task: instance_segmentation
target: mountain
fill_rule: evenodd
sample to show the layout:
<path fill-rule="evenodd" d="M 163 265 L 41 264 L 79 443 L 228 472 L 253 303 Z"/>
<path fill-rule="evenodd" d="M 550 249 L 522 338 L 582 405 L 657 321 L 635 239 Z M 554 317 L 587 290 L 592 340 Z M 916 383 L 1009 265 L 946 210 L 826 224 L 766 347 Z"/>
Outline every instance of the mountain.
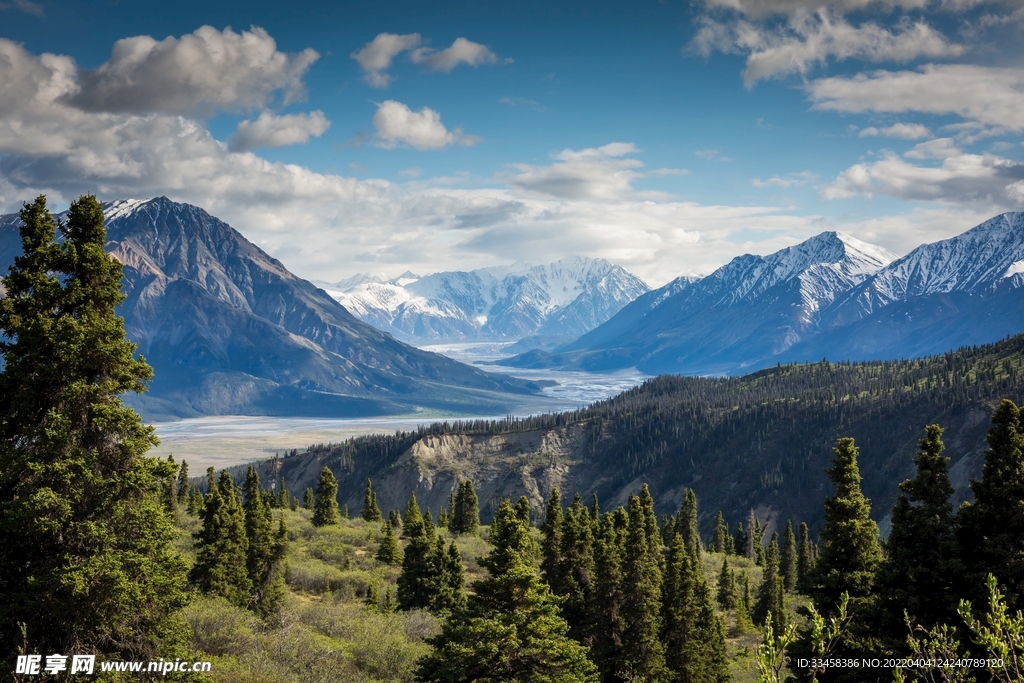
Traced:
<path fill-rule="evenodd" d="M 295 275 L 224 222 L 197 207 L 160 198 L 148 200 L 121 200 L 104 204 L 109 252 L 124 265 L 124 291 L 128 297 L 119 310 L 125 319 L 126 331 L 156 373 L 149 394 L 128 398 L 148 419 L 220 414 L 258 414 L 343 416 L 410 412 L 427 407 L 470 412 L 508 409 L 517 396 L 534 392 L 538 386 L 512 378 L 493 375 L 407 345 L 354 317 L 321 289 Z M 0 217 L 0 267 L 6 268 L 20 251 L 17 215 Z"/>
<path fill-rule="evenodd" d="M 826 232 L 767 256 L 741 255 L 701 280 L 679 279 L 654 292 L 577 341 L 555 349 L 551 354 L 537 351 L 503 361 L 504 365 L 532 367 L 570 366 L 590 370 L 606 370 L 634 366 L 649 373 L 676 372 L 707 374 L 731 372 L 764 364 L 814 332 L 824 310 L 845 293 L 894 260 L 895 256 L 883 249 L 838 232 Z"/>
<path fill-rule="evenodd" d="M 355 276 L 357 284 L 325 289 L 358 318 L 401 339 L 420 344 L 447 341 L 514 341 L 535 336 L 541 345 L 547 340 L 569 341 L 605 322 L 624 306 L 649 290 L 647 285 L 624 269 L 601 259 L 572 257 L 547 265 L 533 266 L 521 264 L 468 271 L 443 272 L 421 277 L 408 273 L 389 281 L 363 276 Z"/>
<path fill-rule="evenodd" d="M 578 491 L 587 501 L 594 492 L 607 511 L 648 482 L 659 514 L 676 513 L 685 487 L 694 488 L 701 505 L 701 528 L 710 533 L 716 511 L 722 510 L 734 528 L 753 508 L 769 531 L 782 529 L 787 519 L 807 522 L 813 531 L 822 521 L 822 500 L 832 488 L 824 472 L 831 459 L 836 438 L 852 435 L 857 443 L 864 490 L 884 530 L 901 481 L 914 475 L 913 459 L 926 424 L 942 425 L 956 504 L 970 498 L 969 479 L 980 475 L 993 408 L 1004 398 L 1024 402 L 1024 334 L 1001 342 L 915 360 L 860 363 L 818 363 L 775 366 L 749 375 L 719 378 L 663 376 L 582 410 L 517 419 L 437 424 L 411 432 L 360 437 L 337 444 L 311 446 L 307 452 L 260 464 L 264 481 L 283 475 L 291 492 L 314 486 L 324 465 L 330 467 L 340 482 L 339 498 L 354 514 L 361 505 L 366 479 L 372 479 L 381 510 L 401 509 L 413 491 L 421 504 L 436 512 L 459 479 L 472 478 L 486 523 L 496 500 L 525 495 L 540 515 L 552 486 L 557 485 L 565 501 Z M 235 478 L 244 478 L 245 465 L 234 469 Z"/>

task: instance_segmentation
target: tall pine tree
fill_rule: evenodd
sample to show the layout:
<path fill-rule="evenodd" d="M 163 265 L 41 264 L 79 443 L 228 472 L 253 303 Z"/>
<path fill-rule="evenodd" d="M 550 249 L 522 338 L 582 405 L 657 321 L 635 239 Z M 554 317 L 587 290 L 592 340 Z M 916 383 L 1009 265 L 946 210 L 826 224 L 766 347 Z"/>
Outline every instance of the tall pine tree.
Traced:
<path fill-rule="evenodd" d="M 780 566 L 780 570 L 783 577 L 785 590 L 792 593 L 796 588 L 798 577 L 798 554 L 795 535 L 794 536 L 792 521 L 788 519 L 781 549 Z"/>
<path fill-rule="evenodd" d="M 787 619 L 784 604 L 784 580 L 780 572 L 780 553 L 777 533 L 773 535 L 765 555 L 765 561 L 762 580 L 757 592 L 757 598 L 754 608 L 753 617 L 755 622 L 762 625 L 766 623 L 770 613 L 773 627 L 784 630 Z"/>
<path fill-rule="evenodd" d="M 337 501 L 338 485 L 337 479 L 326 465 L 321 472 L 317 488 L 315 493 L 314 508 L 312 518 L 312 524 L 319 527 L 323 526 L 340 524 L 340 514 Z"/>
<path fill-rule="evenodd" d="M 220 480 L 206 495 L 204 508 L 200 514 L 203 526 L 195 535 L 197 558 L 188 577 L 201 592 L 222 596 L 239 607 L 249 607 L 251 600 L 252 585 L 247 567 L 248 553 L 248 538 L 246 533 L 245 514 L 226 469 L 221 474 Z"/>
<path fill-rule="evenodd" d="M 542 538 L 541 543 L 541 574 L 556 595 L 564 594 L 564 590 L 559 581 L 559 571 L 561 556 L 561 543 L 563 520 L 563 512 L 560 497 L 560 493 L 556 485 L 552 490 L 546 509 L 545 519 L 541 527 Z"/>
<path fill-rule="evenodd" d="M 589 512 L 582 502 L 581 497 L 577 494 L 573 503 L 566 512 L 561 541 L 560 558 L 557 571 L 560 593 L 564 598 L 562 613 L 570 628 L 569 635 L 579 642 L 590 645 L 593 628 L 591 617 L 594 597 L 594 563 L 593 528 Z"/>
<path fill-rule="evenodd" d="M 629 500 L 629 518 L 623 556 L 623 600 L 622 611 L 626 627 L 624 632 L 615 674 L 627 680 L 631 678 L 653 682 L 666 679 L 665 648 L 660 638 L 661 622 L 661 592 L 662 576 L 659 566 L 661 557 L 652 552 L 647 529 L 647 516 L 640 498 L 632 495 Z M 660 536 L 657 540 L 660 549 Z"/>
<path fill-rule="evenodd" d="M 449 528 L 454 534 L 476 534 L 478 530 L 480 521 L 479 510 L 479 502 L 471 480 L 467 479 L 459 484 L 458 491 L 454 500 L 454 516 Z"/>
<path fill-rule="evenodd" d="M 367 479 L 362 509 L 360 514 L 363 519 L 368 522 L 378 522 L 382 520 L 381 512 L 376 501 L 376 495 L 372 488 L 372 483 L 370 479 Z"/>

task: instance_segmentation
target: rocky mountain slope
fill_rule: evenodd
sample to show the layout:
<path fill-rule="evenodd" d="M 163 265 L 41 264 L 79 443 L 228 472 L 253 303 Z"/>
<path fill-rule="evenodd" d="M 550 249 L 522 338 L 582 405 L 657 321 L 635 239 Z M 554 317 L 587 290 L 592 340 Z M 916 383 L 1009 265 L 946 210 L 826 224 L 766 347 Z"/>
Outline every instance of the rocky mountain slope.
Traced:
<path fill-rule="evenodd" d="M 129 296 L 119 311 L 125 317 L 127 333 L 156 371 L 149 394 L 131 399 L 148 418 L 225 414 L 327 415 L 344 416 L 408 412 L 424 407 L 477 411 L 506 409 L 520 395 L 537 390 L 535 385 L 508 377 L 493 375 L 404 344 L 354 317 L 326 293 L 296 275 L 223 222 L 199 208 L 160 197 L 152 200 L 122 200 L 104 204 L 108 234 L 108 251 L 124 264 L 124 292 Z M 0 268 L 6 269 L 20 249 L 17 215 L 0 217 Z"/>
<path fill-rule="evenodd" d="M 624 306 L 649 290 L 647 285 L 624 269 L 601 259 L 576 257 L 541 266 L 520 264 L 467 271 L 443 272 L 421 277 L 408 272 L 388 282 L 374 276 L 358 275 L 339 283 L 320 285 L 358 318 L 392 334 L 397 338 L 419 344 L 460 341 L 515 341 L 530 336 L 567 341 L 573 339 L 606 321 Z"/>

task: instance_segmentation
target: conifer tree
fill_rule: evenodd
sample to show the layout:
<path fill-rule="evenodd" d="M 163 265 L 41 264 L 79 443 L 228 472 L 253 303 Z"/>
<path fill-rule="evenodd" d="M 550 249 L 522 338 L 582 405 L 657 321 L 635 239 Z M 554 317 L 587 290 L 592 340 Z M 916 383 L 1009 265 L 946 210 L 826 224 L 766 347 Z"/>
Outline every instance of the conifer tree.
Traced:
<path fill-rule="evenodd" d="M 598 498 L 597 494 L 593 492 L 592 499 L 590 509 L 590 514 L 592 520 L 596 525 L 600 523 L 600 510 Z"/>
<path fill-rule="evenodd" d="M 735 609 L 737 605 L 737 589 L 735 576 L 728 566 L 728 556 L 726 555 L 723 559 L 722 567 L 718 576 L 718 583 L 716 597 L 718 604 L 722 610 L 728 610 Z"/>
<path fill-rule="evenodd" d="M 526 496 L 520 496 L 514 508 L 516 513 L 527 526 L 531 526 L 531 514 L 532 514 L 530 502 Z"/>
<path fill-rule="evenodd" d="M 742 556 L 746 556 L 747 550 L 747 537 L 742 522 L 738 522 L 734 538 L 734 549 L 736 554 Z"/>
<path fill-rule="evenodd" d="M 415 506 L 415 511 L 410 530 L 410 540 L 404 551 L 402 566 L 397 585 L 397 600 L 400 609 L 407 610 L 422 608 L 429 609 L 435 604 L 438 587 L 440 564 L 435 555 L 433 526 L 429 529 L 424 525 L 414 495 L 410 501 L 410 506 Z M 419 516 L 418 524 L 414 516 Z"/>
<path fill-rule="evenodd" d="M 716 515 L 712 545 L 714 552 L 721 553 L 727 552 L 727 539 L 729 535 L 728 528 L 724 520 L 724 515 L 720 509 Z"/>
<path fill-rule="evenodd" d="M 463 608 L 465 597 L 463 593 L 464 579 L 464 570 L 462 566 L 461 557 L 453 543 L 446 552 L 444 541 L 441 537 L 436 537 L 432 553 L 428 556 L 429 574 L 431 582 L 429 596 L 429 610 L 443 618 Z"/>
<path fill-rule="evenodd" d="M 542 576 L 556 595 L 564 595 L 564 588 L 559 581 L 559 568 L 561 564 L 561 543 L 563 520 L 563 514 L 558 487 L 554 486 L 546 508 L 545 520 L 541 526 L 542 537 L 541 544 L 541 570 Z"/>
<path fill-rule="evenodd" d="M 796 588 L 798 577 L 798 555 L 795 537 L 791 520 L 787 520 L 786 528 L 781 549 L 780 568 L 784 583 L 785 590 L 792 593 Z"/>
<path fill-rule="evenodd" d="M 685 490 L 678 518 L 677 526 L 682 534 L 688 553 L 700 555 L 701 545 L 698 527 L 698 505 L 696 496 L 694 491 L 689 488 Z"/>
<path fill-rule="evenodd" d="M 370 479 L 367 480 L 362 509 L 360 514 L 363 519 L 368 522 L 379 522 L 382 518 L 381 511 L 377 505 L 375 492 L 372 489 L 372 483 Z"/>
<path fill-rule="evenodd" d="M 772 622 L 776 628 L 784 629 L 787 619 L 784 603 L 784 580 L 780 573 L 780 554 L 778 540 L 778 533 L 773 535 L 765 555 L 765 562 L 762 580 L 757 592 L 757 598 L 752 616 L 756 624 L 765 624 L 770 613 Z"/>
<path fill-rule="evenodd" d="M 279 477 L 277 499 L 277 507 L 283 509 L 288 506 L 290 499 L 290 495 L 287 488 L 283 474 Z"/>
<path fill-rule="evenodd" d="M 59 226 L 64 243 L 56 241 L 58 227 L 41 196 L 20 211 L 22 252 L 3 278 L 0 305 L 0 348 L 4 363 L 0 375 L 0 568 L 0 656 L 12 662 L 16 647 L 27 644 L 35 652 L 101 652 L 145 659 L 174 644 L 174 613 L 184 602 L 185 562 L 173 548 L 176 533 L 158 501 L 159 481 L 174 476 L 166 462 L 145 455 L 157 441 L 153 430 L 118 398 L 124 392 L 143 392 L 153 372 L 125 336 L 123 320 L 115 311 L 121 301 L 122 265 L 103 251 L 106 238 L 102 209 L 94 197 L 84 196 L 71 203 L 66 221 Z M 26 626 L 24 640 L 18 624 Z"/>
<path fill-rule="evenodd" d="M 752 508 L 748 516 L 748 523 L 746 527 L 744 553 L 747 559 L 756 562 L 758 558 L 756 547 L 761 544 L 761 537 L 758 529 L 759 523 Z"/>
<path fill-rule="evenodd" d="M 480 522 L 478 497 L 473 487 L 472 481 L 467 479 L 459 484 L 458 492 L 454 500 L 454 516 L 453 521 L 450 525 L 450 530 L 457 534 L 477 534 Z"/>
<path fill-rule="evenodd" d="M 346 520 L 346 521 L 350 519 L 348 504 L 344 504 L 341 510 L 341 519 Z"/>
<path fill-rule="evenodd" d="M 204 504 L 203 497 L 198 488 L 192 487 L 189 492 L 187 509 L 187 513 L 191 515 L 198 515 Z"/>
<path fill-rule="evenodd" d="M 764 530 L 760 523 L 760 521 L 755 515 L 754 520 L 753 534 L 754 541 L 755 563 L 759 566 L 763 566 L 765 561 L 765 548 L 763 540 Z"/>
<path fill-rule="evenodd" d="M 307 510 L 312 510 L 314 505 L 314 493 L 312 488 L 307 487 L 304 493 L 303 502 L 303 508 Z"/>
<path fill-rule="evenodd" d="M 651 555 L 656 558 L 660 565 L 663 544 L 660 532 L 658 526 L 657 518 L 654 508 L 654 502 L 649 490 L 648 484 L 644 483 L 638 496 L 644 520 L 644 529 Z"/>
<path fill-rule="evenodd" d="M 431 514 L 429 508 L 423 517 L 423 524 L 424 532 L 428 535 L 432 535 L 436 532 L 436 528 L 433 522 Z"/>
<path fill-rule="evenodd" d="M 448 612 L 455 614 L 461 613 L 465 608 L 466 604 L 465 585 L 465 570 L 459 549 L 453 540 L 448 546 L 443 576 L 446 595 L 446 604 L 441 605 Z"/>
<path fill-rule="evenodd" d="M 244 511 L 247 542 L 246 567 L 252 589 L 250 607 L 263 616 L 270 616 L 278 610 L 283 593 L 281 589 L 279 565 L 284 553 L 284 532 L 281 528 L 276 536 L 273 531 L 270 509 L 265 506 L 261 493 L 258 472 L 250 465 L 243 487 L 245 499 Z"/>
<path fill-rule="evenodd" d="M 179 505 L 184 505 L 187 503 L 191 486 L 188 474 L 188 466 L 186 461 L 183 459 L 178 473 L 177 486 L 177 500 Z"/>
<path fill-rule="evenodd" d="M 629 501 L 628 523 L 623 556 L 623 600 L 622 611 L 626 627 L 623 633 L 616 674 L 621 677 L 631 677 L 649 681 L 661 681 L 666 677 L 665 658 L 665 648 L 659 637 L 661 628 L 661 587 L 662 579 L 658 557 L 652 552 L 647 533 L 647 516 L 640 498 L 632 495 Z"/>
<path fill-rule="evenodd" d="M 376 555 L 376 559 L 383 563 L 390 565 L 396 565 L 401 563 L 402 559 L 402 553 L 394 534 L 394 529 L 390 522 L 384 521 L 382 525 L 380 540 Z"/>
<path fill-rule="evenodd" d="M 627 627 L 623 610 L 623 561 L 624 531 L 619 530 L 615 515 L 606 512 L 600 520 L 594 546 L 595 568 L 595 586 L 592 613 L 590 618 L 594 625 L 594 634 L 590 655 L 600 671 L 603 680 L 611 680 L 618 668 L 623 635 Z M 616 512 L 624 512 L 621 507 Z"/>
<path fill-rule="evenodd" d="M 1011 611 L 1024 609 L 1024 500 L 1024 429 L 1021 424 L 1020 408 L 1009 400 L 1003 400 L 993 413 L 992 426 L 987 435 L 988 446 L 980 480 L 971 480 L 970 485 L 975 498 L 972 503 L 962 508 L 959 514 L 961 553 L 966 565 L 962 595 L 976 604 L 984 604 L 987 600 L 985 576 L 988 572 L 994 575 Z"/>
<path fill-rule="evenodd" d="M 337 500 L 338 486 L 337 479 L 326 465 L 321 472 L 315 496 L 313 513 L 311 522 L 315 526 L 323 526 L 340 524 L 340 515 Z"/>
<path fill-rule="evenodd" d="M 449 524 L 447 509 L 445 507 L 441 507 L 439 513 L 437 526 L 441 528 L 447 529 Z"/>
<path fill-rule="evenodd" d="M 579 642 L 590 645 L 593 629 L 591 614 L 594 596 L 594 565 L 593 528 L 587 508 L 583 505 L 581 497 L 577 494 L 572 505 L 567 509 L 563 527 L 557 572 L 560 595 L 564 597 L 561 613 L 569 625 L 569 635 Z"/>
<path fill-rule="evenodd" d="M 402 519 L 402 535 L 408 537 L 422 533 L 423 529 L 424 521 L 414 492 L 412 492 Z"/>
<path fill-rule="evenodd" d="M 434 650 L 419 662 L 416 680 L 426 683 L 448 683 L 452 681 L 548 681 L 564 683 L 597 683 L 594 665 L 587 659 L 586 649 L 567 636 L 568 626 L 558 613 L 558 601 L 540 579 L 529 558 L 536 551 L 526 526 L 506 499 L 498 508 L 492 528 L 493 550 L 479 562 L 489 571 L 489 577 L 475 583 L 463 618 L 445 620 L 441 634 L 428 640 Z"/>
<path fill-rule="evenodd" d="M 299 501 L 296 496 L 292 496 L 289 507 L 292 512 L 296 511 L 299 505 Z"/>
<path fill-rule="evenodd" d="M 738 583 L 738 592 L 739 594 L 737 602 L 735 624 L 735 634 L 740 635 L 751 631 L 754 627 L 753 621 L 751 616 L 752 606 L 752 600 L 750 588 L 749 577 L 746 572 L 741 572 L 741 579 Z"/>
<path fill-rule="evenodd" d="M 798 575 L 797 584 L 798 589 L 802 592 L 807 592 L 809 579 L 813 567 L 811 543 L 809 537 L 809 531 L 808 526 L 805 522 L 801 522 L 799 529 L 799 538 L 797 572 Z"/>
<path fill-rule="evenodd" d="M 283 514 L 279 518 L 278 529 L 272 540 L 271 547 L 271 553 L 262 567 L 262 572 L 251 577 L 253 585 L 252 602 L 253 609 L 264 618 L 272 617 L 278 614 L 282 605 L 286 591 L 284 580 L 282 564 L 287 550 L 287 529 Z"/>
<path fill-rule="evenodd" d="M 245 527 L 245 515 L 236 495 L 230 477 L 226 471 L 222 471 L 219 483 L 213 486 L 207 494 L 201 516 L 203 526 L 195 535 L 197 557 L 189 576 L 190 580 L 201 592 L 222 596 L 238 607 L 248 607 L 250 603 L 252 586 L 247 567 L 248 542 Z"/>
<path fill-rule="evenodd" d="M 166 462 L 168 475 L 161 480 L 161 496 L 164 508 L 166 512 L 173 516 L 177 509 L 177 476 L 179 472 L 179 468 L 173 459 L 173 455 L 169 455 Z"/>
<path fill-rule="evenodd" d="M 878 572 L 880 619 L 879 629 L 891 637 L 896 644 L 902 645 L 906 639 L 905 610 L 912 623 L 929 629 L 940 624 L 957 624 L 956 579 L 961 572 L 957 564 L 957 550 L 954 515 L 950 498 L 954 490 L 948 475 L 947 458 L 943 455 L 942 428 L 937 424 L 926 426 L 926 436 L 920 442 L 915 461 L 917 470 L 915 478 L 901 483 L 891 518 L 891 530 L 885 545 L 886 557 Z"/>

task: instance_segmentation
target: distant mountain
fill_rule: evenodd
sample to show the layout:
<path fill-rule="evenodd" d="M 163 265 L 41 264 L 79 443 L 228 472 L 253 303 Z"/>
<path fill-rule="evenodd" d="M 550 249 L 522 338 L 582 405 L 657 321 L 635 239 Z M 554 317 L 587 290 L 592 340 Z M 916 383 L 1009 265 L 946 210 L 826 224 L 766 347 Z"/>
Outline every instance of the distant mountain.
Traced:
<path fill-rule="evenodd" d="M 763 365 L 816 330 L 822 314 L 836 299 L 894 260 L 895 256 L 881 248 L 837 232 L 827 232 L 768 256 L 743 255 L 700 280 L 681 278 L 647 295 L 580 339 L 548 353 L 536 351 L 504 361 L 505 365 L 529 367 L 569 366 L 590 370 L 606 370 L 634 366 L 649 373 L 678 372 L 697 374 L 723 373 Z"/>
<path fill-rule="evenodd" d="M 333 286 L 324 282 L 324 289 L 355 316 L 403 340 L 420 344 L 447 341 L 514 341 L 529 338 L 539 345 L 574 339 L 606 321 L 626 305 L 649 290 L 646 284 L 624 269 L 601 259 L 574 257 L 538 267 L 522 264 L 469 271 L 442 272 L 422 277 L 409 273 L 387 281 L 361 274 Z"/>
<path fill-rule="evenodd" d="M 520 380 L 488 374 L 438 355 L 410 347 L 354 317 L 321 289 L 289 272 L 283 264 L 256 247 L 233 228 L 199 208 L 161 198 L 149 200 L 121 200 L 105 204 L 109 252 L 124 264 L 124 290 L 128 298 L 118 311 L 125 317 L 127 333 L 156 371 L 150 392 L 140 398 L 128 397 L 149 418 L 226 414 L 326 415 L 343 416 L 410 412 L 425 407 L 476 412 L 507 409 L 516 394 L 532 393 L 538 386 Z M 4 271 L 21 249 L 17 215 L 0 217 L 0 266 Z"/>

